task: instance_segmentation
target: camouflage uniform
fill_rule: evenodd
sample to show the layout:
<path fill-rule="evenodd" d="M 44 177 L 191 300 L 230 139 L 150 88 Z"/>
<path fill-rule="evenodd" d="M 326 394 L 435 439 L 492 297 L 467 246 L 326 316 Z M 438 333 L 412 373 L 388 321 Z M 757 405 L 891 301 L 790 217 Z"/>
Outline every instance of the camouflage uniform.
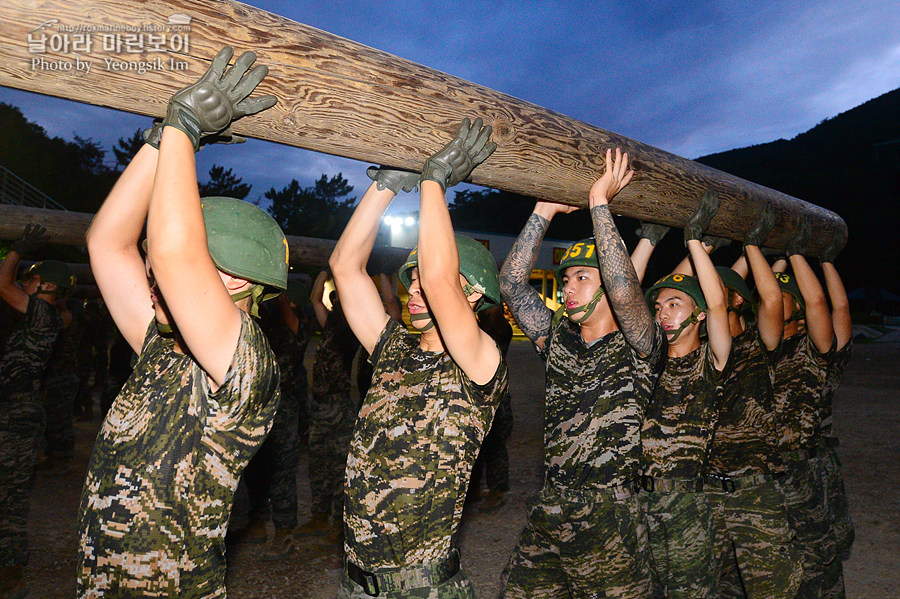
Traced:
<path fill-rule="evenodd" d="M 63 323 L 55 306 L 34 296 L 30 296 L 24 317 L 8 337 L 0 359 L 0 566 L 23 566 L 28 560 L 27 525 L 31 482 L 37 447 L 44 430 L 44 408 L 39 394 L 41 376 Z"/>
<path fill-rule="evenodd" d="M 821 400 L 824 389 L 830 354 L 821 354 L 806 334 L 801 333 L 784 340 L 775 370 L 774 388 L 779 425 L 778 438 L 786 466 L 785 476 L 779 479 L 790 523 L 795 532 L 803 573 L 798 599 L 821 598 L 822 594 L 825 567 L 836 557 L 836 545 L 831 525 L 831 516 L 827 501 L 822 462 L 815 450 Z"/>
<path fill-rule="evenodd" d="M 354 345 L 353 352 L 341 347 L 340 335 L 352 335 L 345 323 L 334 324 L 330 317 L 314 352 L 312 385 L 313 393 L 309 408 L 308 450 L 309 454 L 309 476 L 312 499 L 311 508 L 312 513 L 331 514 L 339 523 L 343 508 L 345 468 L 349 446 L 358 410 L 358 406 L 351 393 L 351 375 L 352 359 L 358 344 Z"/>
<path fill-rule="evenodd" d="M 297 377 L 305 375 L 305 369 L 300 372 L 296 365 L 302 366 L 302 360 L 309 338 L 308 330 L 301 322 L 296 335 L 282 322 L 280 317 L 264 303 L 261 309 L 261 326 L 277 358 L 280 374 L 280 386 L 281 398 L 271 431 L 263 445 L 247 466 L 244 476 L 250 502 L 250 518 L 268 522 L 270 515 L 276 529 L 291 529 L 297 525 L 297 469 L 299 462 L 299 413 L 301 408 Z"/>
<path fill-rule="evenodd" d="M 774 442 L 776 427 L 772 377 L 777 351 L 768 352 L 755 327 L 750 327 L 733 339 L 731 358 L 732 369 L 722 388 L 722 405 L 715 434 L 710 449 L 708 475 L 704 489 L 713 511 L 720 597 L 793 599 L 800 583 L 801 570 L 782 495 L 775 478 L 785 473 L 778 446 Z"/>
<path fill-rule="evenodd" d="M 78 391 L 79 379 L 76 373 L 76 356 L 82 332 L 80 320 L 74 316 L 72 322 L 60 332 L 49 361 L 43 380 L 44 405 L 47 417 L 45 454 L 49 457 L 62 458 L 71 458 L 74 453 L 74 432 L 73 421 L 75 398 Z"/>
<path fill-rule="evenodd" d="M 484 440 L 480 452 L 473 468 L 473 484 L 479 483 L 482 469 L 485 473 L 485 481 L 488 489 L 504 492 L 509 490 L 509 458 L 506 443 L 512 431 L 514 423 L 510 396 L 508 389 L 502 396 L 489 431 Z"/>
<path fill-rule="evenodd" d="M 822 473 L 825 479 L 827 501 L 832 518 L 832 531 L 835 538 L 837 556 L 826 567 L 823 582 L 823 597 L 830 599 L 842 599 L 845 595 L 841 557 L 847 553 L 852 545 L 854 537 L 854 530 L 849 511 L 849 507 L 842 474 L 841 463 L 835 449 L 838 445 L 838 439 L 833 436 L 833 422 L 832 403 L 834 394 L 839 385 L 844 370 L 850 359 L 852 348 L 852 340 L 834 354 L 828 370 L 822 404 L 820 433 L 818 441 L 818 450 L 821 454 Z"/>
<path fill-rule="evenodd" d="M 414 579 L 425 570 L 442 567 L 455 558 L 454 541 L 462 514 L 465 494 L 474 460 L 508 381 L 507 366 L 502 358 L 493 379 L 484 385 L 476 385 L 462 372 L 447 352 L 425 352 L 419 348 L 419 338 L 410 334 L 402 324 L 389 319 L 372 352 L 373 382 L 363 404 L 353 436 L 346 467 L 347 493 L 345 504 L 345 552 L 349 563 L 344 572 L 338 597 L 362 597 L 363 587 L 349 579 L 350 563 L 382 576 L 398 568 Z M 388 589 L 386 597 L 474 597 L 474 592 L 464 573 L 450 569 L 443 573 L 451 578 L 407 583 L 406 590 Z"/>
<path fill-rule="evenodd" d="M 189 356 L 174 351 L 172 340 L 158 336 L 155 324 L 151 323 L 135 370 L 111 408 L 96 439 L 79 508 L 78 531 L 81 549 L 77 572 L 77 593 L 80 598 L 149 596 L 189 598 L 225 597 L 225 536 L 235 488 L 244 467 L 262 443 L 271 426 L 278 401 L 278 367 L 261 329 L 243 312 L 242 326 L 233 361 L 220 388 L 211 392 L 206 374 Z"/>
<path fill-rule="evenodd" d="M 665 596 L 673 598 L 712 599 L 717 593 L 712 510 L 702 489 L 709 447 L 716 424 L 719 406 L 717 388 L 729 372 L 716 370 L 709 344 L 704 341 L 697 350 L 680 357 L 669 356 L 655 389 L 641 429 L 646 494 L 640 498 L 646 514 L 654 569 L 658 585 L 665 590 Z"/>
<path fill-rule="evenodd" d="M 615 331 L 588 345 L 582 340 L 580 327 L 563 318 L 553 327 L 540 355 L 546 362 L 545 457 L 543 490 L 530 502 L 527 523 L 503 575 L 504 597 L 538 598 L 579 596 L 650 597 L 652 589 L 647 531 L 638 504 L 635 487 L 640 475 L 640 426 L 665 357 L 665 336 L 656 324 L 655 346 L 648 357 L 642 359 L 627 343 L 621 331 Z"/>

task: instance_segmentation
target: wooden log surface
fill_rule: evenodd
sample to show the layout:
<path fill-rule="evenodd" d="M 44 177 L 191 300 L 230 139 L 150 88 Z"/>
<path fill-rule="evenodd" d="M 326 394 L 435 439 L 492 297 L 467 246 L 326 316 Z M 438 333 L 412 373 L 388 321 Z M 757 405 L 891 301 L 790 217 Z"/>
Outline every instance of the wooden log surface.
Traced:
<path fill-rule="evenodd" d="M 48 209 L 33 208 L 0 204 L 0 239 L 11 240 L 19 238 L 28 223 L 38 223 L 44 226 L 51 243 L 79 247 L 84 246 L 85 235 L 93 217 L 91 214 Z M 297 236 L 287 236 L 290 253 L 290 262 L 292 266 L 314 266 L 325 268 L 337 241 Z M 369 271 L 374 274 L 379 272 L 392 273 L 396 272 L 408 256 L 410 249 L 384 246 L 376 246 L 373 250 L 368 266 Z"/>
<path fill-rule="evenodd" d="M 4 0 L 0 5 L 0 85 L 17 88 L 156 117 L 162 116 L 171 93 L 198 78 L 222 45 L 231 44 L 237 51 L 254 50 L 271 72 L 257 92 L 274 94 L 280 99 L 277 107 L 237 122 L 233 129 L 239 134 L 378 164 L 418 170 L 426 158 L 449 140 L 463 117 L 481 117 L 493 127 L 498 149 L 490 159 L 474 171 L 471 182 L 542 199 L 586 206 L 589 187 L 602 170 L 604 149 L 619 146 L 631 155 L 636 172 L 633 182 L 611 203 L 612 212 L 681 228 L 706 188 L 717 189 L 723 204 L 708 233 L 740 240 L 766 201 L 774 205 L 777 225 L 765 245 L 780 247 L 794 233 L 796 217 L 810 220 L 812 227 L 811 251 L 826 247 L 834 232 L 847 227 L 839 216 L 823 208 L 487 88 L 232 0 L 83 0 L 75 3 L 61 0 Z M 74 52 L 71 48 L 54 52 L 49 46 L 40 55 L 29 51 L 29 37 L 58 32 L 59 25 L 88 27 L 161 26 L 175 13 L 190 15 L 189 47 L 178 52 L 115 53 L 102 47 L 100 33 L 94 33 L 91 51 Z M 160 60 L 165 67 L 141 73 L 108 67 L 106 61 Z M 34 68 L 36 59 L 73 63 L 71 71 Z M 170 59 L 184 61 L 186 70 L 172 70 Z M 93 64 L 89 72 L 77 69 L 76 59 Z M 59 21 L 35 31 L 52 19 Z"/>

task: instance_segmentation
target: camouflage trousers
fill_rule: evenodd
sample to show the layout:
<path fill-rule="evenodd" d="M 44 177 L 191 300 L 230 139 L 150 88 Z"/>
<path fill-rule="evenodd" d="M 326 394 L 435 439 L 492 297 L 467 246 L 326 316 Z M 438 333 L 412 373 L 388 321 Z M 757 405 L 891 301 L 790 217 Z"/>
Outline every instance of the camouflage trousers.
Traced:
<path fill-rule="evenodd" d="M 27 391 L 5 392 L 0 395 L 0 567 L 23 565 L 28 561 L 27 523 L 32 478 L 37 450 L 43 434 L 45 413 L 39 392 L 37 388 Z"/>
<path fill-rule="evenodd" d="M 46 429 L 45 434 L 46 446 L 45 453 L 49 456 L 63 458 L 71 458 L 74 454 L 74 425 L 73 421 L 76 396 L 78 392 L 80 381 L 74 373 L 66 373 L 61 375 L 48 378 L 44 381 L 43 389 L 44 395 L 43 399 L 46 416 Z"/>
<path fill-rule="evenodd" d="M 649 535 L 653 570 L 658 591 L 662 590 L 664 596 L 673 599 L 713 599 L 717 597 L 717 569 L 713 544 L 714 534 L 712 510 L 705 493 L 683 492 L 666 493 L 655 491 L 641 494 L 641 505 L 645 513 Z"/>
<path fill-rule="evenodd" d="M 376 596 L 388 599 L 476 599 L 473 585 L 464 572 L 460 570 L 456 575 L 439 585 L 399 590 L 393 590 L 385 592 L 381 592 Z M 342 573 L 337 594 L 337 599 L 371 599 L 372 595 L 368 594 L 364 588 L 350 579 L 345 571 Z"/>
<path fill-rule="evenodd" d="M 350 393 L 314 395 L 310 404 L 309 430 L 308 434 L 309 474 L 311 493 L 311 512 L 330 514 L 338 519 L 342 518 L 345 471 L 348 452 L 357 414 L 357 407 Z"/>
<path fill-rule="evenodd" d="M 472 482 L 477 491 L 483 469 L 485 472 L 485 480 L 488 490 L 509 491 L 509 457 L 506 443 L 513 429 L 513 417 L 509 392 L 503 394 L 494 417 L 490 430 L 483 440 L 482 446 L 473 468 L 472 475 Z"/>
<path fill-rule="evenodd" d="M 793 599 L 799 587 L 802 572 L 794 543 L 794 534 L 789 524 L 781 492 L 773 479 L 747 484 L 741 484 L 741 477 L 737 477 L 733 492 L 704 486 L 704 492 L 712 509 L 714 529 L 714 544 L 716 555 L 720 597 L 747 597 L 751 599 Z"/>
<path fill-rule="evenodd" d="M 821 458 L 817 456 L 806 460 L 792 460 L 786 462 L 786 475 L 777 479 L 784 497 L 789 522 L 795 531 L 798 554 L 803 566 L 803 577 L 796 599 L 822 599 L 824 588 L 824 577 L 826 569 L 832 560 L 838 559 L 835 540 L 831 526 L 832 520 L 827 500 L 824 471 Z"/>
<path fill-rule="evenodd" d="M 249 463 L 243 474 L 247 489 L 250 506 L 250 518 L 267 521 L 271 518 L 276 529 L 293 529 L 297 524 L 298 499 L 297 494 L 297 470 L 299 462 L 300 439 L 298 433 L 298 414 L 301 405 L 290 392 L 283 392 L 274 419 L 271 431 L 259 450 Z"/>
<path fill-rule="evenodd" d="M 823 442 L 820 446 L 822 473 L 825 478 L 828 505 L 833 519 L 832 528 L 836 544 L 836 557 L 826 565 L 823 581 L 823 597 L 827 599 L 843 599 L 845 595 L 842 561 L 842 556 L 847 553 L 852 545 L 855 534 L 849 511 L 849 506 L 843 480 L 841 464 L 834 447 Z"/>
<path fill-rule="evenodd" d="M 529 502 L 527 521 L 516 548 L 502 575 L 502 598 L 536 599 L 580 597 L 650 598 L 653 592 L 647 531 L 636 496 L 623 487 L 585 491 L 545 488 Z"/>

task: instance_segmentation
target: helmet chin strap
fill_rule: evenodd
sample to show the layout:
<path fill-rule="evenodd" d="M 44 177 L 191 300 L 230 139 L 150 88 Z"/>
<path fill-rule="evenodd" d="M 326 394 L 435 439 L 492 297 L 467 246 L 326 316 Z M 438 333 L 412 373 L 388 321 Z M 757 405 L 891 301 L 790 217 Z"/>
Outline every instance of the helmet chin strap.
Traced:
<path fill-rule="evenodd" d="M 413 322 L 428 321 L 426 325 L 419 329 L 422 333 L 433 328 L 435 324 L 430 313 L 428 312 L 423 312 L 410 315 L 410 321 Z"/>
<path fill-rule="evenodd" d="M 601 285 L 595 292 L 591 300 L 586 304 L 582 306 L 578 306 L 574 309 L 565 311 L 565 315 L 576 324 L 580 324 L 586 320 L 593 312 L 605 293 Z M 576 315 L 580 314 L 584 313 L 580 316 L 576 317 Z"/>
<path fill-rule="evenodd" d="M 252 317 L 259 318 L 259 305 L 265 288 L 259 284 L 253 284 L 250 287 L 231 296 L 232 300 L 236 303 L 241 300 L 249 296 L 251 297 L 251 304 L 249 312 Z"/>
<path fill-rule="evenodd" d="M 698 306 L 693 311 L 690 316 L 683 321 L 678 328 L 674 330 L 673 335 L 669 340 L 670 343 L 676 341 L 680 335 L 689 325 L 699 323 L 699 314 L 703 312 Z"/>
<path fill-rule="evenodd" d="M 174 327 L 170 324 L 162 323 L 157 320 L 155 320 L 158 333 L 161 337 L 166 338 L 170 338 L 174 337 Z"/>

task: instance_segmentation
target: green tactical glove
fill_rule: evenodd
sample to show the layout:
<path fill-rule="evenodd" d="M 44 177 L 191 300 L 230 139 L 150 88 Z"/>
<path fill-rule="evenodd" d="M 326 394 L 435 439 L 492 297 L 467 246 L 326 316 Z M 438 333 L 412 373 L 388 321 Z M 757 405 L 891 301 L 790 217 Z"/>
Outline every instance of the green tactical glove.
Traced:
<path fill-rule="evenodd" d="M 847 240 L 847 233 L 846 229 L 842 228 L 834 233 L 831 243 L 821 252 L 820 259 L 821 263 L 833 263 L 838 254 L 840 253 L 846 244 Z"/>
<path fill-rule="evenodd" d="M 367 176 L 377 183 L 378 190 L 390 189 L 396 196 L 401 191 L 410 192 L 416 189 L 419 185 L 421 173 L 399 170 L 394 170 L 381 167 L 370 166 L 366 171 Z"/>
<path fill-rule="evenodd" d="M 716 251 L 722 247 L 726 247 L 732 243 L 731 239 L 709 235 L 702 235 L 701 242 L 705 245 L 712 248 L 710 253 Z"/>
<path fill-rule="evenodd" d="M 180 90 L 171 98 L 163 126 L 172 126 L 185 132 L 193 143 L 195 151 L 199 149 L 201 137 L 212 134 L 219 134 L 227 138 L 233 137 L 230 131 L 230 122 L 243 116 L 256 113 L 271 107 L 277 102 L 276 97 L 269 95 L 250 100 L 246 99 L 268 73 L 268 67 L 258 66 L 246 72 L 256 59 L 256 53 L 247 51 L 241 55 L 230 70 L 224 72 L 234 52 L 230 46 L 226 46 L 216 56 L 207 72 L 196 82 Z"/>
<path fill-rule="evenodd" d="M 762 247 L 775 224 L 775 216 L 773 207 L 770 203 L 766 203 L 761 209 L 757 217 L 755 225 L 748 231 L 744 234 L 743 247 L 752 246 Z"/>
<path fill-rule="evenodd" d="M 804 255 L 808 252 L 807 244 L 810 238 L 811 230 L 809 219 L 801 217 L 794 220 L 795 228 L 795 233 L 793 237 L 787 241 L 784 250 L 787 257 L 797 254 Z"/>
<path fill-rule="evenodd" d="M 642 239 L 646 239 L 655 247 L 663 237 L 667 234 L 670 228 L 661 224 L 649 223 L 641 221 L 639 226 L 635 231 L 637 236 Z"/>
<path fill-rule="evenodd" d="M 232 133 L 230 126 L 221 132 L 209 135 L 205 135 L 200 138 L 199 150 L 202 150 L 205 146 L 217 143 L 224 144 L 231 144 L 244 143 L 246 138 Z M 142 135 L 144 142 L 159 150 L 163 127 L 163 121 L 157 118 L 151 128 L 143 130 Z"/>
<path fill-rule="evenodd" d="M 444 191 L 453 186 L 465 180 L 476 166 L 483 162 L 496 148 L 496 144 L 488 141 L 492 132 L 492 126 L 483 126 L 482 118 L 477 118 L 473 125 L 466 117 L 462 122 L 454 139 L 426 161 L 423 170 L 421 179 L 434 181 L 439 183 Z"/>
<path fill-rule="evenodd" d="M 688 220 L 684 228 L 684 239 L 686 247 L 689 240 L 700 240 L 704 231 L 709 225 L 711 221 L 717 213 L 720 205 L 720 200 L 717 192 L 713 189 L 708 189 L 704 194 L 701 199 L 697 209 Z"/>
<path fill-rule="evenodd" d="M 46 230 L 43 226 L 31 223 L 25 227 L 22 237 L 13 243 L 10 249 L 15 252 L 21 257 L 37 249 L 47 243 L 48 237 L 46 234 Z"/>

